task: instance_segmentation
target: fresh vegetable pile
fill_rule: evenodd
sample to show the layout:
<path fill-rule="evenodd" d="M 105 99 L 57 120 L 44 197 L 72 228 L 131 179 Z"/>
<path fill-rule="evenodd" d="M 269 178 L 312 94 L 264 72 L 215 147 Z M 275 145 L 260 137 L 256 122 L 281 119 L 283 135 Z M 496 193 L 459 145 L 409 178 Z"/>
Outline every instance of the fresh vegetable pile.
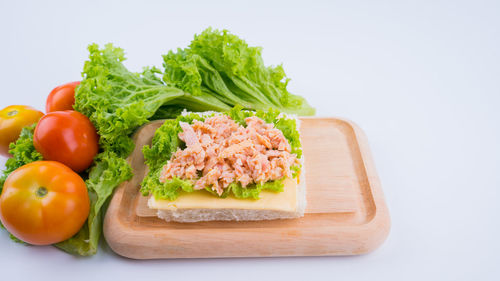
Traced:
<path fill-rule="evenodd" d="M 238 104 L 242 108 L 254 110 L 267 110 L 272 109 L 300 115 L 314 115 L 314 109 L 301 97 L 288 93 L 287 86 L 288 80 L 282 67 L 265 67 L 261 55 L 261 48 L 248 46 L 245 41 L 225 31 L 209 29 L 196 36 L 189 46 L 163 56 L 163 70 L 152 66 L 139 73 L 131 72 L 122 64 L 125 59 L 123 50 L 110 44 L 101 49 L 95 44 L 89 45 L 89 59 L 85 62 L 81 82 L 69 83 L 52 90 L 47 101 L 46 115 L 31 108 L 6 108 L 0 112 L 0 153 L 10 157 L 0 180 L 0 218 L 7 229 L 19 239 L 32 244 L 53 244 L 64 251 L 77 255 L 91 255 L 96 253 L 106 205 L 114 189 L 121 183 L 132 177 L 131 169 L 126 160 L 134 146 L 130 137 L 139 126 L 156 119 L 176 118 L 184 108 L 190 111 L 228 111 Z M 90 204 L 88 211 L 83 208 L 69 212 L 51 212 L 73 203 L 65 199 L 53 200 L 61 187 L 76 175 L 84 180 Z M 30 177 L 40 180 L 35 183 L 24 180 L 27 173 L 21 173 L 28 164 L 37 160 L 38 171 L 59 165 L 70 175 L 67 180 L 54 185 L 53 181 L 61 172 L 51 172 L 45 180 L 35 168 Z M 37 233 L 32 229 L 48 216 L 62 226 L 65 219 L 78 222 L 81 217 L 86 218 L 86 222 L 71 233 L 75 226 L 54 228 Z M 144 151 L 150 165 L 159 165 L 152 155 L 172 148 L 153 148 Z M 174 128 L 167 128 L 162 127 L 162 138 L 177 139 Z M 8 195 L 23 188 L 29 195 L 12 201 Z M 4 214 L 11 214 L 13 207 L 22 212 L 17 221 Z M 47 211 L 35 209 L 41 204 L 47 207 Z M 246 195 L 242 187 L 241 195 L 248 198 L 254 195 Z M 282 130 L 286 135 L 288 126 L 284 124 Z M 37 183 L 38 189 L 27 188 Z M 149 184 L 149 190 L 154 192 L 153 187 Z M 2 203 L 9 198 L 10 204 Z M 75 189 L 73 194 L 82 194 Z M 238 109 L 234 114 L 244 112 Z M 21 209 L 29 205 L 31 209 Z M 69 231 L 71 238 L 67 239 Z"/>

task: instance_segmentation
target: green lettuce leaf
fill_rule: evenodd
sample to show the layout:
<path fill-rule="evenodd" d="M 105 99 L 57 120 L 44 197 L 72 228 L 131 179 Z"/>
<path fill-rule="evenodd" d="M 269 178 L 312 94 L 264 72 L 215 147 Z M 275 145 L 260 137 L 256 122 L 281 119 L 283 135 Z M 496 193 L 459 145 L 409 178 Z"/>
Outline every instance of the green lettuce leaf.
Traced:
<path fill-rule="evenodd" d="M 119 184 L 131 178 L 132 174 L 131 168 L 123 157 L 120 157 L 112 151 L 108 150 L 97 155 L 94 160 L 94 164 L 90 170 L 89 177 L 86 181 L 87 186 L 91 203 L 90 213 L 86 225 L 73 237 L 65 241 L 56 244 L 57 247 L 72 254 L 86 256 L 95 254 L 97 250 L 99 240 L 102 230 L 102 222 L 105 210 L 105 206 L 113 191 Z"/>
<path fill-rule="evenodd" d="M 174 200 L 180 196 L 182 192 L 194 192 L 193 181 L 174 178 L 161 183 L 159 180 L 162 168 L 179 147 L 184 149 L 185 145 L 178 137 L 178 134 L 183 131 L 178 122 L 183 122 L 192 123 L 194 119 L 203 121 L 206 117 L 196 113 L 191 113 L 184 116 L 179 116 L 174 120 L 166 120 L 163 125 L 158 128 L 152 140 L 151 146 L 143 146 L 143 153 L 145 161 L 149 168 L 149 172 L 145 177 L 141 185 L 141 191 L 143 195 L 147 195 L 151 194 L 157 199 Z M 292 153 L 295 153 L 300 158 L 302 154 L 302 149 L 295 119 L 291 119 L 284 117 L 280 118 L 280 114 L 279 110 L 261 111 L 256 112 L 245 110 L 240 106 L 236 106 L 226 114 L 241 125 L 246 125 L 244 119 L 251 116 L 256 116 L 264 120 L 269 123 L 273 123 L 276 127 L 282 131 L 292 147 Z M 277 192 L 283 191 L 284 186 L 283 179 L 271 181 L 261 184 L 252 184 L 243 188 L 239 182 L 232 183 L 225 189 L 223 194 L 220 196 L 207 187 L 204 191 L 196 191 L 199 192 L 208 192 L 216 196 L 225 198 L 231 194 L 235 197 L 242 199 L 258 199 L 261 191 L 266 190 Z M 300 170 L 300 165 L 292 166 L 293 172 L 295 178 Z"/>
<path fill-rule="evenodd" d="M 7 178 L 13 171 L 22 166 L 29 163 L 43 159 L 42 155 L 36 150 L 33 144 L 33 134 L 36 124 L 34 124 L 31 126 L 23 128 L 18 139 L 15 143 L 11 143 L 9 147 L 9 153 L 13 156 L 7 160 L 5 165 L 5 169 L 0 179 L 0 193 L 2 192 L 3 186 Z"/>
<path fill-rule="evenodd" d="M 166 110 L 165 106 L 171 105 L 177 108 L 187 108 L 194 111 L 205 110 L 228 110 L 230 107 L 208 94 L 194 95 L 184 92 L 178 88 L 168 86 L 156 76 L 162 72 L 156 68 L 147 68 L 141 73 L 130 72 L 122 63 L 125 59 L 123 50 L 108 43 L 103 49 L 99 49 L 98 45 L 93 44 L 88 47 L 89 53 L 89 60 L 85 62 L 83 73 L 84 79 L 76 90 L 74 109 L 88 116 L 97 129 L 100 136 L 100 145 L 105 150 L 110 150 L 126 158 L 133 148 L 133 143 L 129 136 L 134 132 L 136 128 L 148 122 L 159 109 Z M 169 116 L 160 112 L 160 117 Z"/>
<path fill-rule="evenodd" d="M 196 36 L 188 48 L 170 52 L 164 56 L 164 81 L 194 95 L 199 95 L 207 93 L 232 106 L 239 104 L 248 109 L 257 110 L 267 110 L 272 107 L 284 112 L 300 115 L 314 115 L 315 111 L 302 97 L 291 94 L 287 89 L 288 79 L 281 65 L 274 67 L 264 65 L 260 47 L 251 47 L 243 40 L 225 30 L 220 31 L 209 28 Z"/>

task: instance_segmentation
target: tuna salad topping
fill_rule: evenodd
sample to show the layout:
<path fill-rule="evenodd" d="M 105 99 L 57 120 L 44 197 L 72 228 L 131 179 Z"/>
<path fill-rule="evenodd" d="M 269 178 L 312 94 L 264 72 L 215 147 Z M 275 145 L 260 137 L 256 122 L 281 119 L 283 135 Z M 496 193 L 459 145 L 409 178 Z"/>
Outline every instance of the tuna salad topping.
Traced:
<path fill-rule="evenodd" d="M 163 168 L 159 178 L 162 183 L 175 177 L 193 182 L 195 191 L 209 187 L 219 195 L 223 193 L 225 188 L 234 182 L 239 182 L 244 187 L 252 183 L 261 184 L 272 180 L 276 180 L 286 177 L 292 178 L 291 166 L 300 165 L 296 155 L 291 152 L 290 144 L 281 131 L 270 124 L 255 116 L 245 118 L 246 127 L 240 125 L 226 115 L 216 115 L 203 121 L 194 120 L 192 124 L 184 122 L 179 123 L 182 129 L 178 136 L 187 146 L 183 149 L 178 148 L 171 158 Z"/>

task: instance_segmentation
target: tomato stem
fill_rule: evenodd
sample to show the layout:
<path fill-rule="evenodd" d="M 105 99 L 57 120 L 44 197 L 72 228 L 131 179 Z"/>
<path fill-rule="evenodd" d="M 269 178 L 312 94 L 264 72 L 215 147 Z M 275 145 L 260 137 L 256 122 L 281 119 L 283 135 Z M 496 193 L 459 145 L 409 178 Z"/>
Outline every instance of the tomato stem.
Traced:
<path fill-rule="evenodd" d="M 42 186 L 40 187 L 36 190 L 36 195 L 41 198 L 43 198 L 48 192 L 47 188 Z"/>
<path fill-rule="evenodd" d="M 18 114 L 18 110 L 14 110 L 10 111 L 6 114 L 11 117 L 12 116 L 14 116 Z"/>

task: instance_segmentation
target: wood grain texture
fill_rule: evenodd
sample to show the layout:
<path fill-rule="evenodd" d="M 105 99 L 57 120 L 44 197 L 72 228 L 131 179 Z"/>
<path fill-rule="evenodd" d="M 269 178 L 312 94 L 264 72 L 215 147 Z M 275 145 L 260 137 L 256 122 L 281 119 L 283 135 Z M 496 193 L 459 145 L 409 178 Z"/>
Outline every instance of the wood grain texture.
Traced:
<path fill-rule="evenodd" d="M 148 199 L 139 193 L 140 183 L 147 172 L 141 150 L 143 145 L 150 144 L 155 130 L 162 124 L 161 120 L 152 122 L 140 128 L 133 137 L 137 147 L 128 159 L 134 171 L 134 177 L 117 188 L 108 208 L 104 223 L 104 235 L 109 245 L 116 253 L 130 258 L 143 259 L 168 258 L 247 257 L 272 256 L 297 256 L 350 255 L 367 253 L 378 247 L 387 237 L 390 227 L 390 219 L 378 178 L 364 133 L 352 122 L 336 118 L 306 118 L 300 118 L 302 122 L 300 130 L 305 158 L 307 194 L 307 207 L 305 217 L 298 219 L 247 222 L 212 222 L 184 223 L 166 222 L 157 218 L 154 211 L 148 209 L 146 203 Z"/>

